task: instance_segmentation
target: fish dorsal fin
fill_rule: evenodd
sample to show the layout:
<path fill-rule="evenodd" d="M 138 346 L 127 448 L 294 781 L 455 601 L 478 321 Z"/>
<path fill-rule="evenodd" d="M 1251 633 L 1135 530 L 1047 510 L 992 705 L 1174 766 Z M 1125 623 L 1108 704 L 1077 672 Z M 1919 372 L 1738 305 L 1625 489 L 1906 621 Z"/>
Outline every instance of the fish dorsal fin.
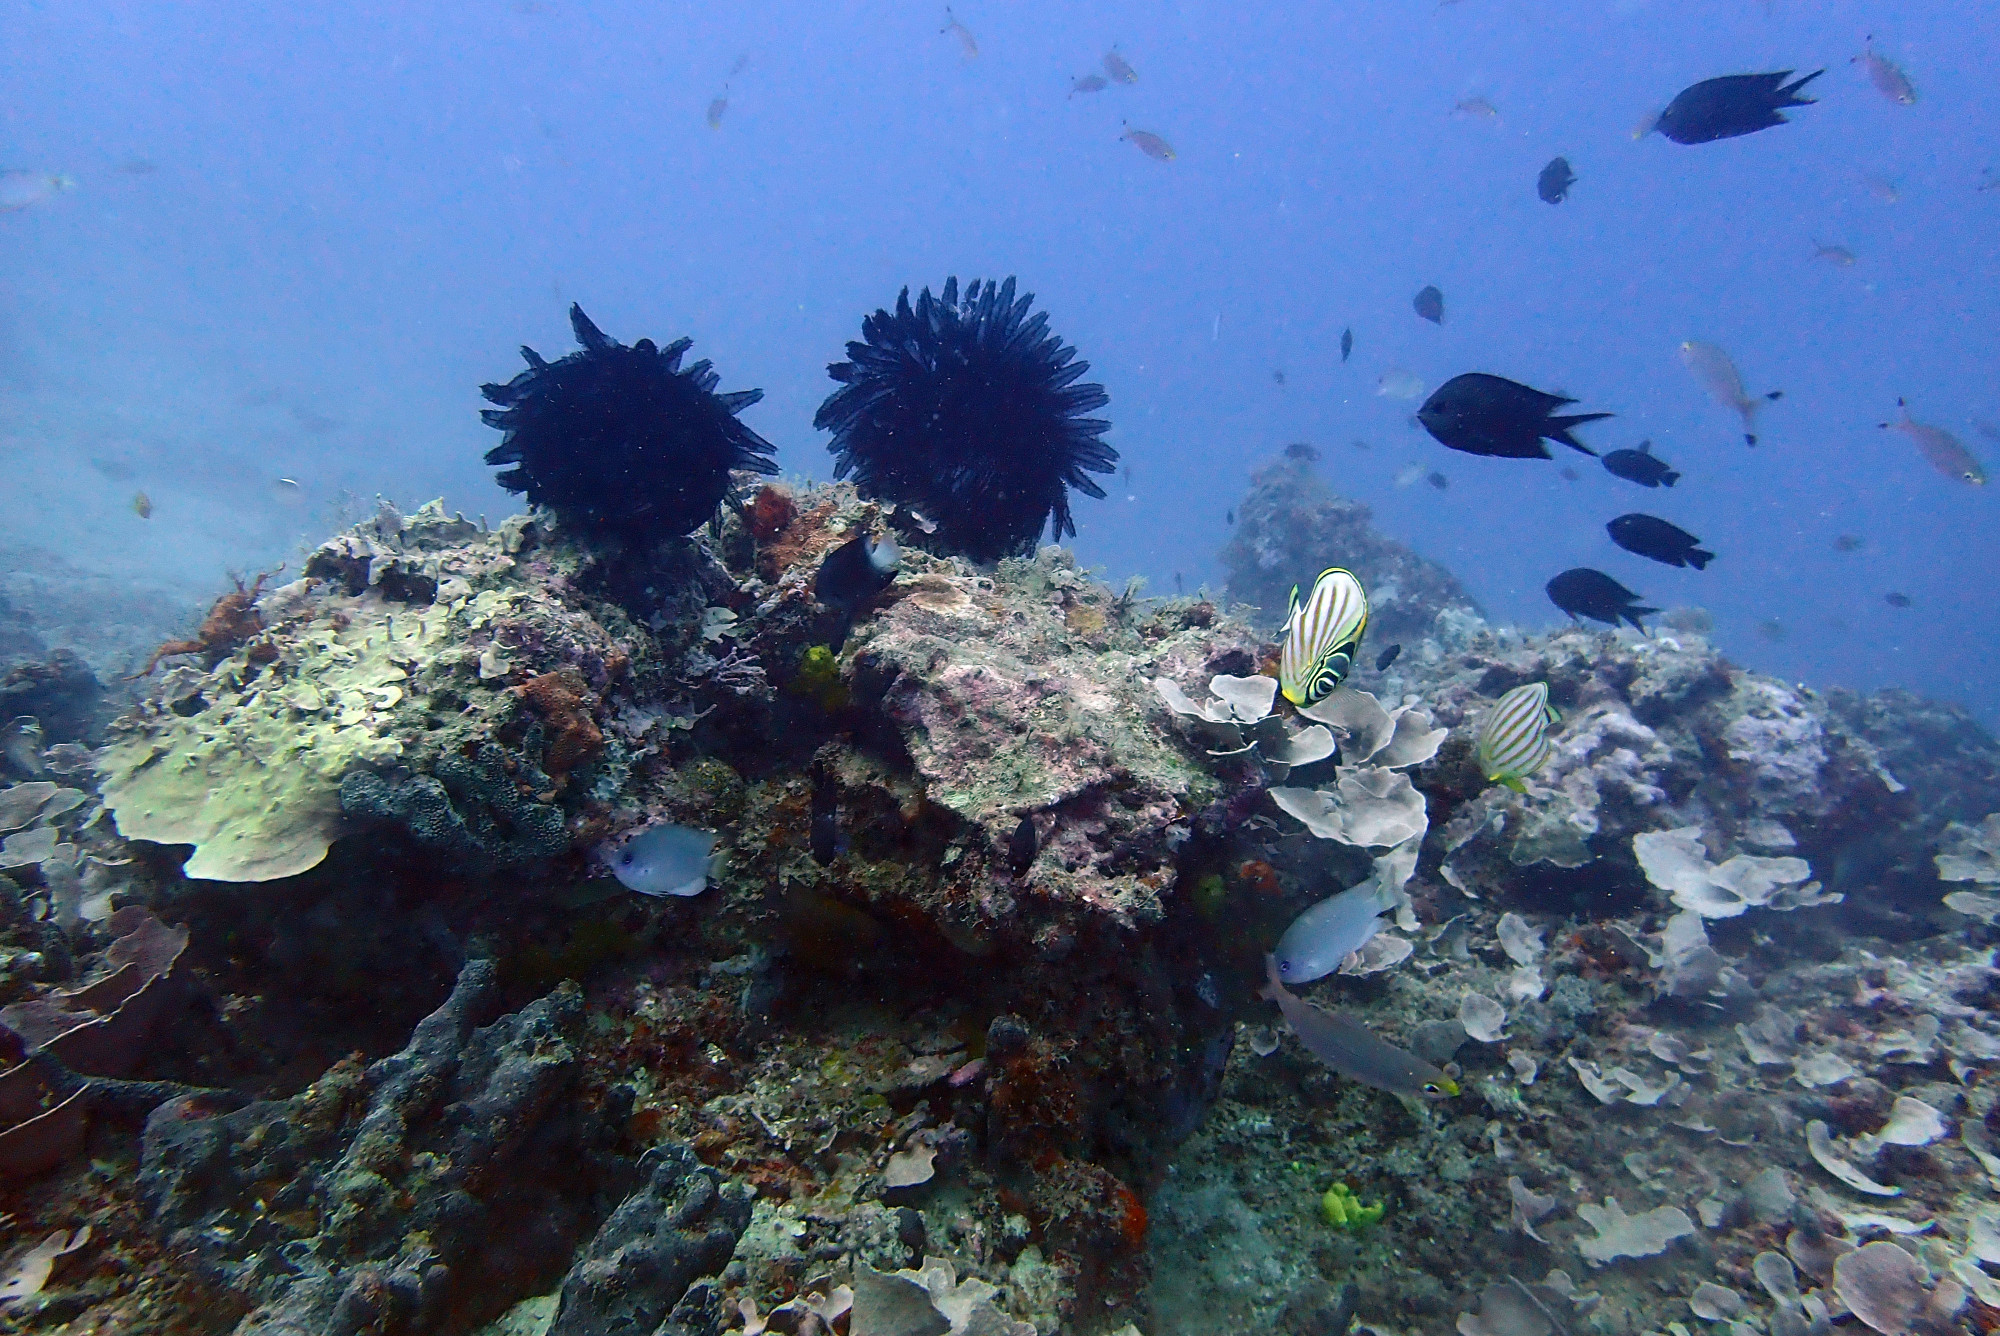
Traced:
<path fill-rule="evenodd" d="M 1294 584 L 1290 592 L 1287 608 L 1287 625 L 1296 617 L 1301 602 L 1299 585 Z"/>
<path fill-rule="evenodd" d="M 1637 448 L 1638 452 L 1643 454 L 1650 455 L 1652 450 L 1652 442 L 1648 439 L 1642 441 Z"/>

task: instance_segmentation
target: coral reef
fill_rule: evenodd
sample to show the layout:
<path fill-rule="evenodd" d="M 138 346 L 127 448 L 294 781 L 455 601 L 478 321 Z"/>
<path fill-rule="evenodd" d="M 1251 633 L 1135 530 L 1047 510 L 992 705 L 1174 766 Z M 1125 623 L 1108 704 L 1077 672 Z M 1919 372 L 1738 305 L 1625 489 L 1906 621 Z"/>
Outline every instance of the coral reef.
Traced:
<path fill-rule="evenodd" d="M 2000 1223 L 1978 1194 L 2000 1180 L 2000 905 L 1989 889 L 2000 748 L 1948 708 L 1901 695 L 1824 695 L 1737 669 L 1697 636 L 1492 628 L 1417 559 L 1370 541 L 1413 642 L 1388 670 L 1296 713 L 1275 694 L 1270 641 L 1210 603 L 1106 589 L 1053 547 L 981 567 L 916 547 L 874 600 L 834 610 L 813 597 L 823 558 L 895 518 L 851 486 L 771 485 L 710 531 L 633 552 L 545 510 L 487 529 L 432 507 L 381 513 L 320 545 L 299 580 L 257 594 L 257 633 L 216 655 L 166 662 L 99 756 L 22 724 L 8 753 L 44 770 L 0 792 L 0 1003 L 114 1029 L 162 982 L 189 1002 L 150 1019 L 132 1066 L 104 1076 L 48 1052 L 7 1058 L 40 1082 L 18 1125 L 80 1094 L 93 1116 L 0 1197 L 28 1252 L 62 1231 L 22 1319 L 181 1330 L 595 1331 L 880 1331 L 1118 1332 L 1311 1331 L 1357 1315 L 1374 1332 L 1659 1331 L 1694 1318 L 1806 1333 L 1838 1315 L 2000 1307 Z M 1262 960 L 1301 911 L 1373 879 L 1396 923 L 1306 990 L 1450 1080 L 1455 1096 L 1413 1102 L 1341 1078 L 1272 1024 Z M 1487 781 L 1474 734 L 1504 692 L 1543 681 L 1564 718 L 1520 792 Z M 606 872 L 635 831 L 712 832 L 717 855 L 690 896 L 632 895 Z M 1276 535 L 1278 492 L 1314 496 L 1296 461 L 1260 478 L 1258 532 Z M 141 956 L 166 965 L 127 997 L 105 983 Z"/>
<path fill-rule="evenodd" d="M 954 276 L 935 299 L 926 286 L 913 308 L 905 287 L 893 313 L 880 309 L 863 321 L 862 340 L 847 344 L 849 361 L 831 364 L 828 374 L 842 386 L 821 405 L 814 426 L 832 432 L 837 479 L 853 475 L 861 496 L 916 510 L 936 527 L 933 536 L 912 525 L 912 541 L 930 538 L 937 550 L 983 561 L 1031 553 L 1046 527 L 1057 542 L 1075 532 L 1067 495 L 1071 488 L 1101 499 L 1105 494 L 1089 474 L 1111 472 L 1119 455 L 1101 440 L 1110 422 L 1082 416 L 1109 403 L 1102 385 L 1078 382 L 1090 365 L 1047 329 L 1047 313 L 1031 316 L 1033 294 L 1016 297 L 1016 281 L 968 283 L 962 299 Z"/>

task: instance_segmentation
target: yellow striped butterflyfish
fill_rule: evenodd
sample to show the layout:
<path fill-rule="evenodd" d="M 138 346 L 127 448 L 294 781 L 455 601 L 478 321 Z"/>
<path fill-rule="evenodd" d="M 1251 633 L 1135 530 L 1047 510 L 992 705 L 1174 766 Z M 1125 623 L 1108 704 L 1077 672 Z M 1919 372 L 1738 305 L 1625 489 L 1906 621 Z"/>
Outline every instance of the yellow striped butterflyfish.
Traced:
<path fill-rule="evenodd" d="M 1475 746 L 1484 777 L 1519 792 L 1527 792 L 1522 779 L 1538 770 L 1548 759 L 1552 750 L 1548 735 L 1550 726 L 1560 721 L 1561 715 L 1549 701 L 1549 689 L 1545 681 L 1521 685 L 1503 693 L 1481 726 Z"/>
<path fill-rule="evenodd" d="M 1343 568 L 1329 568 L 1321 573 L 1302 603 L 1297 585 L 1291 592 L 1284 638 L 1279 663 L 1281 692 L 1294 706 L 1305 707 L 1330 696 L 1346 676 L 1360 647 L 1369 615 L 1368 600 L 1359 578 Z"/>

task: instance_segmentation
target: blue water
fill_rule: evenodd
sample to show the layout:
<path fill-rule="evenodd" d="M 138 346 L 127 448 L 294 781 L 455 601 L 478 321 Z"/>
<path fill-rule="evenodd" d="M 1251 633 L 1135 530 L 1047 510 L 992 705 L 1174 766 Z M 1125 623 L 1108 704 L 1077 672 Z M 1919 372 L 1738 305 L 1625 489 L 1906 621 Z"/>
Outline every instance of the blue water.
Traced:
<path fill-rule="evenodd" d="M 2000 567 L 1994 493 L 1938 476 L 1904 437 L 1877 430 L 1899 397 L 2000 466 L 1973 419 L 1999 422 L 2000 192 L 1977 189 L 1996 151 L 2000 23 L 1966 6 L 1726 0 L 1581 6 L 1472 0 L 1340 6 L 958 4 L 979 49 L 971 59 L 931 4 L 689 7 L 483 0 L 467 5 L 8 5 L 0 166 L 69 173 L 78 189 L 0 220 L 0 537 L 194 604 L 231 567 L 271 564 L 322 533 L 343 491 L 501 514 L 513 506 L 489 481 L 476 385 L 518 369 L 517 344 L 565 352 L 573 299 L 615 338 L 693 336 L 729 388 L 766 389 L 745 420 L 776 443 L 786 470 L 826 477 L 831 465 L 810 419 L 861 316 L 909 285 L 1016 273 L 1106 384 L 1129 479 L 1077 507 L 1079 553 L 1111 574 L 1219 581 L 1213 558 L 1250 467 L 1294 438 L 1318 442 L 1335 488 L 1374 504 L 1380 524 L 1456 570 L 1497 618 L 1553 622 L 1540 586 L 1564 566 L 1597 564 L 1657 603 L 1705 605 L 1741 662 L 1819 684 L 1907 685 L 2000 718 L 1992 571 Z M 1455 455 L 1406 424 L 1414 405 L 1374 394 L 1390 366 L 1436 383 L 1467 369 L 1505 374 L 1618 414 L 1583 435 L 1607 451 L 1648 437 L 1687 477 L 1674 492 L 1643 492 L 1595 469 Z M 1630 132 L 1684 85 L 1718 73 L 1827 66 L 1791 126 L 1689 148 Z M 1686 337 L 1723 345 L 1754 391 L 1781 387 L 1754 452 L 1674 357 Z M 1682 524 L 1722 555 L 1706 573 L 1669 570 L 1612 548 L 1602 522 L 1638 508 Z M 1849 63 L 1869 33 L 1915 80 L 1918 104 L 1893 106 Z M 1067 97 L 1114 42 L 1139 83 Z M 1563 206 L 1536 200 L 1535 173 L 1560 152 L 1581 179 Z M 1124 119 L 1171 142 L 1177 159 L 1157 162 L 1118 137 Z M 1408 303 L 1427 282 L 1445 293 L 1445 325 L 1419 322 Z M 1450 490 L 1393 485 L 1412 462 L 1445 472 Z M 1813 259 L 1814 240 L 1852 249 L 1852 269 Z M 1863 174 L 1898 183 L 1893 204 L 1870 191 Z M 1498 119 L 1452 113 L 1479 96 Z"/>

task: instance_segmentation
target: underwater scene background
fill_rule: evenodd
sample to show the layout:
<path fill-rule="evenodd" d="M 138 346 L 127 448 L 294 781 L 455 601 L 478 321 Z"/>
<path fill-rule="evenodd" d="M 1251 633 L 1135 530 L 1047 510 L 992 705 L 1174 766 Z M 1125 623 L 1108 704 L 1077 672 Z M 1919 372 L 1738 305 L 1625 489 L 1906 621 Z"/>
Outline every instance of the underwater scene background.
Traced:
<path fill-rule="evenodd" d="M 2000 689 L 1990 462 L 2000 450 L 1993 16 L 1967 6 L 1430 0 L 1331 9 L 957 4 L 692 8 L 485 0 L 472 6 L 11 5 L 0 125 L 0 1310 L 8 1332 L 1020 1335 L 1984 1332 L 2000 1329 Z"/>

